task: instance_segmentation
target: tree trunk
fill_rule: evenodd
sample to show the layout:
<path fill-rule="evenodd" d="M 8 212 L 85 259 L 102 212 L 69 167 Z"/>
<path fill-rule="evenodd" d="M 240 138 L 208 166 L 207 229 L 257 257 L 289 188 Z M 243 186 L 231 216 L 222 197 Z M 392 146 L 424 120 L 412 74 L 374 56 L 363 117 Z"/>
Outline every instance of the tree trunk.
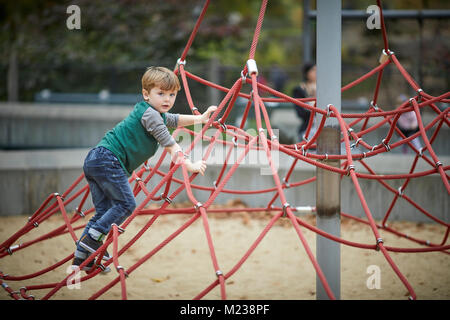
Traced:
<path fill-rule="evenodd" d="M 19 97 L 19 84 L 18 69 L 18 65 L 17 52 L 14 46 L 11 49 L 9 57 L 8 70 L 7 77 L 8 101 L 11 102 L 17 102 Z"/>

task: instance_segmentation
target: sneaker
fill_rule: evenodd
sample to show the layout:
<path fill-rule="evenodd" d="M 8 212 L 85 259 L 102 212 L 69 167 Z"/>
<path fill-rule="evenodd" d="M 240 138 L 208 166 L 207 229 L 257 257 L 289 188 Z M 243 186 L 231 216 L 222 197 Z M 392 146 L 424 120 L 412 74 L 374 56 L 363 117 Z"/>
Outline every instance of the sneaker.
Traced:
<path fill-rule="evenodd" d="M 73 259 L 72 266 L 72 270 L 74 270 L 79 269 L 80 265 L 86 260 L 84 259 L 76 257 Z M 82 269 L 83 271 L 88 272 L 91 270 L 94 265 L 94 260 L 96 259 L 94 259 L 87 264 L 89 265 L 84 266 Z M 112 270 L 108 267 L 104 267 L 104 269 L 100 272 L 103 273 L 107 273 L 111 271 Z"/>
<path fill-rule="evenodd" d="M 103 241 L 97 241 L 93 239 L 87 234 L 80 239 L 79 244 L 81 247 L 88 251 L 92 253 L 96 252 L 103 244 Z M 105 250 L 102 260 L 108 261 L 111 258 L 108 252 Z"/>

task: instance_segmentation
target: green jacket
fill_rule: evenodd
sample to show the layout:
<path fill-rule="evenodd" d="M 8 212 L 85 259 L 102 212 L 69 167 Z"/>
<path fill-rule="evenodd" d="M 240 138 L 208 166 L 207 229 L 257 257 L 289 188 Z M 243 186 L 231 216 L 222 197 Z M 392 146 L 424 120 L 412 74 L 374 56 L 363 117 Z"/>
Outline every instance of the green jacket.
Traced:
<path fill-rule="evenodd" d="M 160 113 L 144 101 L 137 103 L 129 115 L 111 130 L 107 132 L 97 146 L 103 146 L 112 152 L 118 159 L 128 176 L 131 176 L 132 172 L 156 153 L 160 144 L 164 147 L 172 145 L 176 142 L 168 131 L 168 127 L 176 128 L 178 121 L 178 114 L 164 113 Z"/>

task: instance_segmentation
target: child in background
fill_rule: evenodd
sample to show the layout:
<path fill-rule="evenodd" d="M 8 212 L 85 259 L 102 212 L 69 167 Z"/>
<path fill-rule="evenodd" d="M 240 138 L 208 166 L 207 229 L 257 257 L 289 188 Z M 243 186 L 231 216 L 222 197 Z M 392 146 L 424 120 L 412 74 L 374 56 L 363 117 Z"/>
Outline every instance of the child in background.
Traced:
<path fill-rule="evenodd" d="M 419 127 L 415 112 L 414 111 L 410 111 L 401 114 L 397 122 L 397 125 L 401 132 L 407 137 L 412 135 L 419 131 Z M 422 147 L 419 136 L 411 140 L 412 145 L 419 151 Z M 406 95 L 399 95 L 397 103 L 403 103 L 407 99 Z M 413 152 L 407 144 L 403 144 L 402 153 L 407 153 L 409 149 L 412 153 Z"/>

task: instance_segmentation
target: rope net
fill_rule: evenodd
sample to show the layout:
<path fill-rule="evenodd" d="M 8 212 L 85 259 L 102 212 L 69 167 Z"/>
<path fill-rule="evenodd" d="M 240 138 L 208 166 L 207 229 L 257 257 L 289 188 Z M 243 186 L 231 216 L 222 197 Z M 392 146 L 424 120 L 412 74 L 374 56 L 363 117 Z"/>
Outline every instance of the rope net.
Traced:
<path fill-rule="evenodd" d="M 370 71 L 342 88 L 343 92 L 373 76 L 377 77 L 373 98 L 367 111 L 363 113 L 341 113 L 331 104 L 326 110 L 310 104 L 315 98 L 295 99 L 258 82 L 256 72 L 246 64 L 232 87 L 227 88 L 204 79 L 186 70 L 186 57 L 209 5 L 207 0 L 174 71 L 180 76 L 191 112 L 199 115 L 189 89 L 188 79 L 227 93 L 200 133 L 181 127 L 173 132 L 174 138 L 183 131 L 193 138 L 185 153 L 189 154 L 196 144 L 206 141 L 210 142 L 202 158 L 207 161 L 215 145 L 222 145 L 239 153 L 237 160 L 232 166 L 228 165 L 230 151 L 212 188 L 193 183 L 198 174 L 189 175 L 181 155 L 178 164 L 171 163 L 168 173 L 161 170 L 161 165 L 168 153 L 164 150 L 154 167 L 146 163 L 133 173 L 129 180 L 135 195 L 144 194 L 145 198 L 121 226 L 113 225 L 102 246 L 79 266 L 81 270 L 95 259 L 95 263 L 80 281 L 87 281 L 97 276 L 110 264 L 117 272 L 117 277 L 93 294 L 89 299 L 96 299 L 118 283 L 121 287 L 122 299 L 127 299 L 126 278 L 198 219 L 202 220 L 213 267 L 217 278 L 193 298 L 200 299 L 218 285 L 222 300 L 227 298 L 225 280 L 230 278 L 242 266 L 274 224 L 280 219 L 288 219 L 298 236 L 329 298 L 335 298 L 319 265 L 301 229 L 306 228 L 340 244 L 366 250 L 379 250 L 399 279 L 407 289 L 411 299 L 416 299 L 415 291 L 391 257 L 390 252 L 429 252 L 436 251 L 449 254 L 450 245 L 446 244 L 449 235 L 450 225 L 433 215 L 403 192 L 416 178 L 439 174 L 446 191 L 450 192 L 448 172 L 449 168 L 440 161 L 432 146 L 443 125 L 449 126 L 449 108 L 441 111 L 435 103 L 449 103 L 450 92 L 437 96 L 432 96 L 423 91 L 401 64 L 394 52 L 390 50 L 384 20 L 381 25 L 384 44 L 379 64 Z M 315 182 L 315 177 L 301 181 L 289 182 L 290 177 L 299 161 L 337 173 L 343 177 L 350 177 L 365 214 L 365 219 L 342 212 L 342 216 L 370 226 L 374 242 L 368 244 L 349 241 L 322 231 L 295 214 L 299 207 L 289 206 L 285 193 L 286 188 L 293 188 Z M 224 192 L 234 194 L 274 194 L 267 206 L 262 208 L 246 208 L 247 212 L 264 211 L 272 213 L 272 217 L 258 237 L 233 267 L 225 272 L 221 271 L 209 226 L 208 213 L 218 211 L 211 207 L 218 195 Z M 4 259 L 15 252 L 41 243 L 48 239 L 68 234 L 76 243 L 78 239 L 75 232 L 86 225 L 74 226 L 76 222 L 94 213 L 95 207 L 83 211 L 90 191 L 82 173 L 63 194 L 51 193 L 22 227 L 0 245 L 0 259 Z M 311 119 L 315 117 L 321 118 L 316 132 L 311 136 L 311 120 L 303 140 L 292 145 L 280 144 L 271 126 L 266 106 L 266 102 L 288 102 L 311 111 Z M 435 243 L 409 236 L 387 225 L 387 221 L 399 197 L 403 199 L 422 214 L 446 228 L 440 243 Z M 182 213 L 191 214 L 185 223 L 130 267 L 125 268 L 120 265 L 120 258 L 154 223 L 162 215 Z M 260 150 L 266 154 L 273 178 L 274 187 L 256 190 L 232 190 L 224 188 L 251 150 Z M 34 290 L 48 290 L 43 299 L 49 299 L 75 275 L 75 270 L 59 282 L 29 285 L 14 290 L 6 283 L 35 279 L 66 264 L 74 257 L 72 253 L 36 273 L 18 276 L 7 274 L 5 270 L 0 271 L 0 283 L 13 299 L 35 299 L 28 293 Z M 376 105 L 383 72 L 388 65 L 394 65 L 417 94 L 393 110 L 384 111 Z M 416 154 L 408 173 L 379 175 L 364 160 L 406 145 Z M 393 195 L 391 203 L 380 224 L 376 223 L 368 206 L 360 185 L 361 178 L 375 180 Z M 335 117 L 339 123 L 345 154 L 317 154 L 312 151 L 328 117 Z M 56 213 L 61 213 L 65 223 L 51 232 L 20 244 L 16 244 L 21 237 L 28 234 Z M 395 125 L 402 113 L 414 111 L 419 124 L 419 131 L 407 138 Z M 123 246 L 119 247 L 119 237 L 139 214 L 152 216 L 141 229 Z M 384 244 L 380 234 L 381 229 L 421 245 L 414 248 L 391 247 Z M 247 104 L 239 127 L 225 123 L 238 97 L 246 99 Z M 272 149 L 289 156 L 292 162 L 284 178 L 280 179 L 271 154 Z M 263 0 L 249 54 L 249 60 L 254 58 L 268 0 Z M 389 126 L 389 131 L 379 144 L 371 145 L 363 139 L 380 126 Z M 254 108 L 256 124 L 259 129 L 256 137 L 244 131 L 250 108 Z M 183 190 L 192 205 L 181 209 L 168 207 Z M 425 126 L 422 120 L 420 110 L 430 109 L 436 117 Z M 202 203 L 194 196 L 193 189 L 211 193 L 206 202 Z M 341 159 L 341 167 L 334 167 L 318 160 Z M 417 172 L 416 167 L 420 158 L 429 166 L 428 170 Z M 107 248 L 112 248 L 112 259 L 102 263 L 101 259 Z M 418 150 L 411 141 L 420 136 L 426 145 Z M 403 180 L 401 187 L 396 189 L 387 184 L 386 180 Z M 163 178 L 151 190 L 148 183 L 157 174 Z M 72 203 L 79 203 L 75 212 L 69 214 L 65 207 Z M 149 202 L 163 200 L 162 204 L 156 209 L 148 209 Z M 369 173 L 356 172 L 355 162 L 360 163 Z M 251 84 L 251 94 L 240 92 L 244 84 Z M 231 213 L 242 211 L 239 207 L 218 210 Z M 261 90 L 270 93 L 273 97 L 260 97 Z M 402 139 L 391 143 L 394 132 Z M 181 172 L 183 179 L 174 178 L 174 172 Z M 357 132 L 351 128 L 361 124 L 361 130 Z M 353 154 L 356 146 L 365 151 Z M 205 133 L 207 129 L 215 131 L 210 136 Z M 232 139 L 221 139 L 223 134 Z M 274 205 L 278 199 L 282 206 Z M 176 191 L 169 192 L 174 184 Z M 222 118 L 216 118 L 223 111 Z M 157 195 L 162 188 L 162 194 Z"/>

